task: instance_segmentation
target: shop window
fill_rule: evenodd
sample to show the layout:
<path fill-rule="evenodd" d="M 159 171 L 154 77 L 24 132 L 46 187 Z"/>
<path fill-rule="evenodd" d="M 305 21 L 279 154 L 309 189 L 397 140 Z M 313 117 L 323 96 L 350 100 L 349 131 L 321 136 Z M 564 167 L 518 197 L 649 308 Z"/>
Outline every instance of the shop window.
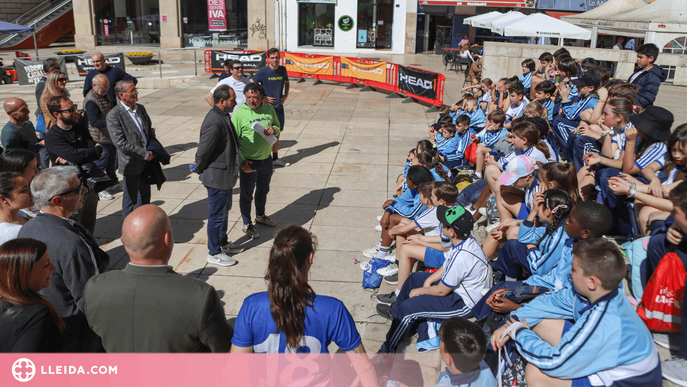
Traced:
<path fill-rule="evenodd" d="M 299 46 L 315 46 L 334 47 L 334 26 L 335 4 L 311 3 L 298 3 L 299 19 L 299 33 L 298 38 L 299 42 Z"/>
<path fill-rule="evenodd" d="M 357 35 L 357 48 L 373 48 L 390 49 L 392 37 L 393 11 L 394 11 L 393 0 L 358 0 Z"/>
<path fill-rule="evenodd" d="M 98 45 L 133 44 L 159 43 L 160 33 L 159 6 L 159 0 L 94 0 L 93 4 L 95 23 L 97 33 Z"/>
<path fill-rule="evenodd" d="M 183 40 L 184 47 L 213 47 L 223 49 L 246 49 L 248 38 L 247 13 L 247 0 L 224 0 L 225 10 L 225 30 L 210 30 L 208 18 L 208 0 L 202 0 L 196 1 L 188 0 L 180 0 L 181 9 Z M 256 31 L 255 36 L 260 33 L 264 34 L 267 31 Z"/>

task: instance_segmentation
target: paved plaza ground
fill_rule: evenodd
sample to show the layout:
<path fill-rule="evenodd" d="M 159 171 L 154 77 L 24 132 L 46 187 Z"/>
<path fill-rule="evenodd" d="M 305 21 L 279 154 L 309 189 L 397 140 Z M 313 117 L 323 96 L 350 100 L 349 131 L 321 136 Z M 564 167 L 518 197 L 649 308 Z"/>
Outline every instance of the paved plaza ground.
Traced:
<path fill-rule="evenodd" d="M 345 84 L 328 83 L 313 85 L 312 79 L 300 84 L 292 79 L 290 96 L 286 104 L 286 125 L 281 137 L 280 157 L 292 166 L 275 170 L 268 199 L 267 214 L 278 222 L 280 227 L 289 223 L 303 225 L 319 238 L 319 247 L 310 276 L 310 283 L 317 293 L 336 297 L 343 301 L 355 320 L 367 352 L 377 352 L 390 323 L 376 314 L 374 292 L 361 288 L 362 272 L 353 259 L 363 259 L 361 251 L 377 244 L 379 233 L 374 230 L 383 202 L 394 194 L 396 178 L 402 171 L 407 153 L 419 140 L 427 137 L 427 126 L 436 120 L 436 113 L 425 113 L 428 107 L 415 103 L 402 104 L 400 99 L 386 99 L 387 93 L 345 88 Z M 203 98 L 216 81 L 205 74 L 172 88 L 161 90 L 141 89 L 139 103 L 144 104 L 151 117 L 158 138 L 172 156 L 171 163 L 163 168 L 168 180 L 159 192 L 153 187 L 152 202 L 167 212 L 173 224 L 176 244 L 170 264 L 180 273 L 206 281 L 217 289 L 224 303 L 227 318 L 235 317 L 245 296 L 266 290 L 264 275 L 275 228 L 257 225 L 262 238 L 251 240 L 242 233 L 238 202 L 238 183 L 233 192 L 233 205 L 229 215 L 230 225 L 229 238 L 247 248 L 245 252 L 235 255 L 239 265 L 225 268 L 207 264 L 206 221 L 208 214 L 207 191 L 188 167 L 194 160 L 201 122 L 210 108 Z M 103 249 L 110 254 L 112 269 L 122 269 L 129 260 L 119 240 L 121 233 L 121 194 L 116 194 L 115 200 L 99 202 L 95 235 Z M 409 385 L 433 385 L 442 367 L 438 351 L 419 355 L 413 342 L 404 349 L 407 361 L 393 370 Z M 676 116 L 676 126 L 687 121 L 682 106 L 687 99 L 687 89 L 663 85 L 656 104 L 670 109 Z M 410 55 L 385 57 L 380 59 L 442 72 L 444 67 L 439 56 Z M 36 108 L 33 86 L 1 85 L 3 100 L 13 95 L 25 98 L 32 112 Z M 450 104 L 459 99 L 462 75 L 447 72 L 445 103 Z M 82 81 L 68 84 L 75 103 L 82 104 Z M 392 286 L 383 284 L 380 292 L 391 292 Z M 2 116 L 0 126 L 8 120 Z"/>

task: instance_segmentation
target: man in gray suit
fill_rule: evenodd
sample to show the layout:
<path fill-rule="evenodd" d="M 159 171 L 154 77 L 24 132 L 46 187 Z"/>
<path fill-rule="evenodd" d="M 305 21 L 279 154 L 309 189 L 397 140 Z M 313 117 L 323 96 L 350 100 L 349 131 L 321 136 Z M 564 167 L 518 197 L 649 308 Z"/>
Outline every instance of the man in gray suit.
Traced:
<path fill-rule="evenodd" d="M 115 106 L 107 115 L 106 122 L 109 133 L 117 149 L 117 158 L 120 172 L 124 177 L 122 183 L 123 192 L 122 207 L 123 218 L 125 218 L 136 208 L 144 204 L 150 204 L 151 193 L 149 182 L 141 177 L 147 161 L 153 160 L 155 153 L 147 149 L 151 141 L 156 140 L 155 133 L 152 123 L 143 105 L 137 104 L 138 98 L 138 93 L 134 82 L 129 80 L 118 81 L 115 87 L 115 92 L 120 101 Z"/>
<path fill-rule="evenodd" d="M 207 230 L 209 253 L 207 257 L 208 263 L 224 266 L 234 266 L 238 261 L 227 255 L 244 251 L 230 242 L 227 237 L 228 225 L 228 214 L 232 204 L 231 191 L 238 178 L 238 137 L 229 115 L 236 105 L 236 95 L 233 89 L 225 84 L 216 88 L 213 94 L 215 105 L 207 114 L 201 126 L 199 143 L 192 170 L 200 175 L 200 179 L 208 191 L 209 211 Z"/>
<path fill-rule="evenodd" d="M 86 315 L 90 326 L 103 340 L 103 345 L 107 352 L 229 352 L 231 345 L 232 329 L 228 324 L 218 295 L 214 288 L 202 281 L 178 274 L 168 265 L 174 245 L 173 231 L 170 220 L 164 211 L 154 205 L 144 205 L 135 210 L 125 219 L 122 230 L 122 242 L 131 262 L 122 270 L 114 270 L 91 278 L 86 285 L 85 294 Z"/>

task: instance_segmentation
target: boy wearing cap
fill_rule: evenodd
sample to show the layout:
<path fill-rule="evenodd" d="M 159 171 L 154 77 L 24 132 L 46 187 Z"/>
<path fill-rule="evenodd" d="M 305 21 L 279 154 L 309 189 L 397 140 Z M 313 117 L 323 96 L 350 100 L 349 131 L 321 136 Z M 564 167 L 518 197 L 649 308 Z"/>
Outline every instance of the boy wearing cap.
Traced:
<path fill-rule="evenodd" d="M 573 85 L 577 87 L 580 98 L 577 102 L 570 101 L 570 88 L 563 83 L 559 83 L 559 93 L 562 99 L 561 104 L 561 114 L 555 117 L 552 124 L 552 130 L 562 150 L 566 151 L 568 155 L 568 160 L 573 161 L 572 155 L 569 151 L 577 136 L 574 132 L 577 128 L 581 120 L 580 115 L 584 110 L 591 109 L 593 110 L 598 102 L 598 96 L 595 91 L 600 87 L 601 80 L 599 74 L 593 71 L 587 71 L 578 78 L 571 81 Z"/>
<path fill-rule="evenodd" d="M 519 155 L 508 163 L 504 171 L 501 175 L 498 180 L 501 185 L 500 191 L 496 196 L 498 208 L 502 208 L 508 211 L 508 213 L 502 213 L 499 211 L 500 220 L 503 227 L 510 226 L 518 226 L 522 221 L 526 219 L 533 205 L 535 193 L 539 190 L 539 182 L 535 175 L 536 164 L 529 156 L 523 155 Z M 511 218 L 516 221 L 509 224 L 504 223 Z"/>
<path fill-rule="evenodd" d="M 485 285 L 487 277 L 487 259 L 481 247 L 472 235 L 474 220 L 471 214 L 460 206 L 451 207 L 439 206 L 437 210 L 437 218 L 441 222 L 443 234 L 451 241 L 451 249 L 446 254 L 446 259 L 442 267 L 434 273 L 417 272 L 412 274 L 404 284 L 395 302 L 390 306 L 382 304 L 377 304 L 377 310 L 380 315 L 392 319 L 392 324 L 386 336 L 386 340 L 379 350 L 384 353 L 395 353 L 399 343 L 405 335 L 417 322 L 421 322 L 417 329 L 419 343 L 429 339 L 437 332 L 429 332 L 428 320 L 443 320 L 455 316 L 468 318 L 471 314 L 471 308 L 481 297 L 481 290 Z"/>

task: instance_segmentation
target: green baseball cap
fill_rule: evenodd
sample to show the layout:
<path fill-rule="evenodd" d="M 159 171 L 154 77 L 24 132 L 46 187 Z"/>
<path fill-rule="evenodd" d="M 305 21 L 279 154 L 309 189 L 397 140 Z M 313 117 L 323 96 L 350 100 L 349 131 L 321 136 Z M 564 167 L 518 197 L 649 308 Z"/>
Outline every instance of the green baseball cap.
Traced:
<path fill-rule="evenodd" d="M 473 226 L 475 222 L 473 216 L 461 206 L 457 205 L 452 207 L 442 206 L 437 206 L 437 217 L 440 222 L 447 227 L 451 228 L 460 233 L 467 235 L 473 230 Z"/>

